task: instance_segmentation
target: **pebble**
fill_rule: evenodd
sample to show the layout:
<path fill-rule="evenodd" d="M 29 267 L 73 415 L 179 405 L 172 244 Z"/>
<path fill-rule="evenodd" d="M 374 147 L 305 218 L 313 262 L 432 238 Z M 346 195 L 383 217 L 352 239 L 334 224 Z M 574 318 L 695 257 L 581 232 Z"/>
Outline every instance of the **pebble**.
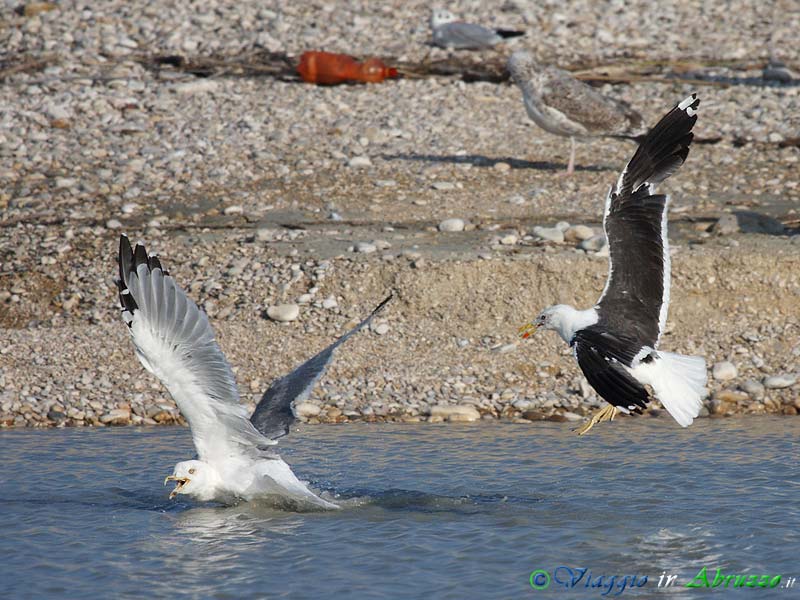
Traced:
<path fill-rule="evenodd" d="M 203 79 L 202 78 L 187 82 L 178 84 L 176 84 L 173 89 L 176 93 L 184 95 L 192 95 L 212 92 L 217 90 L 220 85 L 217 80 L 207 78 Z"/>
<path fill-rule="evenodd" d="M 742 383 L 741 388 L 747 393 L 752 396 L 756 398 L 760 398 L 764 394 L 765 388 L 763 384 L 753 379 L 749 379 Z"/>
<path fill-rule="evenodd" d="M 564 239 L 568 242 L 577 242 L 587 240 L 594 236 L 594 230 L 590 227 L 583 225 L 573 225 L 564 231 Z"/>
<path fill-rule="evenodd" d="M 100 417 L 100 422 L 107 425 L 126 425 L 130 422 L 131 412 L 129 409 L 124 409 L 120 408 L 118 409 L 114 409 L 106 413 Z"/>
<path fill-rule="evenodd" d="M 363 168 L 372 166 L 372 162 L 369 157 L 363 156 L 356 156 L 351 158 L 348 162 L 348 166 L 352 168 Z"/>
<path fill-rule="evenodd" d="M 446 232 L 459 232 L 464 230 L 465 226 L 465 221 L 459 218 L 448 218 L 439 223 L 438 227 L 439 231 Z"/>
<path fill-rule="evenodd" d="M 433 189 L 440 191 L 447 191 L 456 189 L 456 185 L 451 182 L 441 181 L 437 181 L 432 184 Z"/>
<path fill-rule="evenodd" d="M 381 323 L 376 325 L 375 325 L 372 329 L 376 334 L 381 336 L 384 335 L 389 332 L 390 326 L 386 323 Z"/>
<path fill-rule="evenodd" d="M 515 234 L 508 234 L 500 238 L 499 242 L 503 245 L 514 245 L 518 243 L 518 236 Z"/>
<path fill-rule="evenodd" d="M 607 247 L 607 243 L 605 235 L 595 235 L 580 242 L 578 246 L 581 249 L 588 252 L 598 252 L 605 247 Z"/>
<path fill-rule="evenodd" d="M 563 230 L 557 227 L 551 227 L 553 228 L 537 226 L 533 228 L 533 234 L 541 239 L 557 243 L 564 243 L 564 234 Z"/>
<path fill-rule="evenodd" d="M 294 412 L 297 418 L 303 420 L 318 416 L 321 412 L 321 408 L 316 404 L 309 402 L 302 402 L 295 405 Z"/>
<path fill-rule="evenodd" d="M 480 414 L 474 406 L 468 405 L 436 405 L 431 408 L 430 417 L 446 420 L 452 422 L 471 422 L 480 420 Z"/>
<path fill-rule="evenodd" d="M 769 389 L 780 389 L 790 387 L 797 383 L 797 377 L 792 374 L 783 374 L 779 375 L 769 376 L 762 381 L 764 386 Z"/>
<path fill-rule="evenodd" d="M 106 223 L 106 227 L 109 229 L 119 229 L 122 227 L 122 223 L 119 220 L 115 219 L 109 219 Z"/>
<path fill-rule="evenodd" d="M 231 205 L 233 206 L 228 206 L 223 210 L 223 214 L 228 215 L 234 215 L 243 214 L 244 210 L 242 206 L 238 205 Z"/>
<path fill-rule="evenodd" d="M 322 301 L 322 307 L 325 309 L 332 309 L 338 307 L 338 302 L 335 296 L 331 295 L 326 298 Z"/>
<path fill-rule="evenodd" d="M 285 304 L 281 304 L 268 307 L 267 314 L 270 319 L 280 322 L 290 322 L 296 320 L 299 316 L 300 312 L 299 305 L 292 303 Z"/>
<path fill-rule="evenodd" d="M 734 364 L 728 361 L 721 361 L 714 364 L 712 372 L 714 379 L 721 381 L 727 381 L 736 378 L 737 374 L 737 370 Z"/>
<path fill-rule="evenodd" d="M 377 248 L 375 244 L 368 242 L 357 242 L 354 248 L 355 252 L 367 254 L 375 252 Z"/>

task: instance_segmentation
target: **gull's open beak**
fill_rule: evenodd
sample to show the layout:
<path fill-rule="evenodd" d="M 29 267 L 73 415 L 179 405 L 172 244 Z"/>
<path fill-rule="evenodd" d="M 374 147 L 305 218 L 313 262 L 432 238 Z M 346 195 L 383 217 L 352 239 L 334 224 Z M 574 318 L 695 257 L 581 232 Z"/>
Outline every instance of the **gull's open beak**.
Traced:
<path fill-rule="evenodd" d="M 175 481 L 176 485 L 169 495 L 169 499 L 173 499 L 179 492 L 191 479 L 185 478 L 180 478 L 174 475 L 171 475 L 166 477 L 164 481 L 164 486 L 170 481 Z"/>
<path fill-rule="evenodd" d="M 539 327 L 539 324 L 535 322 L 530 322 L 519 328 L 519 335 L 524 339 L 528 338 L 535 334 Z"/>

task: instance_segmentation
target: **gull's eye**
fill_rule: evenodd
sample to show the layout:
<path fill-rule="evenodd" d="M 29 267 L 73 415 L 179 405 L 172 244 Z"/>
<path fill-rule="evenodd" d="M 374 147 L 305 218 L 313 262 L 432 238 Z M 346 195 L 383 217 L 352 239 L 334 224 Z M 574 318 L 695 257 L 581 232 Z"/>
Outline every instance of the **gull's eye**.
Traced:
<path fill-rule="evenodd" d="M 195 472 L 195 468 L 190 468 L 188 471 L 189 474 L 194 474 Z"/>

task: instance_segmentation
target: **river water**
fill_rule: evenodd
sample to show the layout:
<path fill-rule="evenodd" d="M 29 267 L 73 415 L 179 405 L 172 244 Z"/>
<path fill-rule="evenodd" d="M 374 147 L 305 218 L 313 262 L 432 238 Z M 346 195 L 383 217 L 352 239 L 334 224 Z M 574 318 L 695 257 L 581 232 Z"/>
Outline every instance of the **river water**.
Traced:
<path fill-rule="evenodd" d="M 345 508 L 329 513 L 292 513 L 249 504 L 227 507 L 169 498 L 162 482 L 174 463 L 194 455 L 189 431 L 183 427 L 0 431 L 0 596 L 7 598 L 538 598 L 634 597 L 639 598 L 800 597 L 800 418 L 753 417 L 721 420 L 702 419 L 683 431 L 668 419 L 626 418 L 596 427 L 589 435 L 577 439 L 566 424 L 380 425 L 305 426 L 281 441 L 282 454 L 296 472 Z M 709 586 L 717 575 L 766 575 L 775 588 L 735 589 L 685 587 L 705 567 Z"/>

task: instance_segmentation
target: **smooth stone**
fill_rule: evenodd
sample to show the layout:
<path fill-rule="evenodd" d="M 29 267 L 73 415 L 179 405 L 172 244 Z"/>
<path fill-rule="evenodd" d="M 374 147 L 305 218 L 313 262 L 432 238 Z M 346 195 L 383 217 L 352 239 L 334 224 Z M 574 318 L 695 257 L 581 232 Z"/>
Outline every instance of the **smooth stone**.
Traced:
<path fill-rule="evenodd" d="M 737 403 L 746 401 L 750 398 L 746 392 L 734 390 L 726 389 L 714 393 L 713 399 L 722 402 Z"/>
<path fill-rule="evenodd" d="M 577 242 L 587 240 L 594 236 L 594 230 L 590 227 L 583 225 L 572 225 L 564 233 L 564 239 L 568 242 Z"/>
<path fill-rule="evenodd" d="M 568 421 L 574 422 L 583 420 L 584 417 L 575 413 L 568 411 L 563 412 L 563 417 Z"/>
<path fill-rule="evenodd" d="M 533 228 L 533 233 L 541 239 L 557 243 L 564 243 L 564 233 L 560 228 L 556 227 L 551 228 L 545 227 L 537 226 Z"/>
<path fill-rule="evenodd" d="M 522 413 L 522 417 L 530 421 L 539 421 L 546 420 L 547 416 L 546 414 L 540 411 L 536 410 L 526 410 Z"/>
<path fill-rule="evenodd" d="M 109 219 L 106 223 L 106 227 L 109 229 L 119 229 L 122 227 L 122 223 L 119 220 L 115 219 Z"/>
<path fill-rule="evenodd" d="M 109 425 L 125 425 L 129 423 L 131 414 L 130 409 L 113 409 L 100 417 L 100 422 Z"/>
<path fill-rule="evenodd" d="M 236 205 L 226 207 L 223 211 L 223 214 L 227 215 L 242 214 L 244 211 L 242 206 Z"/>
<path fill-rule="evenodd" d="M 555 228 L 558 229 L 563 232 L 564 232 L 571 227 L 570 223 L 565 221 L 560 221 L 556 223 Z"/>
<path fill-rule="evenodd" d="M 372 330 L 378 335 L 384 335 L 388 332 L 390 328 L 388 324 L 386 323 L 381 323 L 375 326 L 374 326 Z"/>
<path fill-rule="evenodd" d="M 335 296 L 331 295 L 322 301 L 322 307 L 326 309 L 332 309 L 338 307 L 338 303 Z"/>
<path fill-rule="evenodd" d="M 367 242 L 358 242 L 355 246 L 355 251 L 359 253 L 371 253 L 376 252 L 377 248 L 375 244 Z"/>
<path fill-rule="evenodd" d="M 309 402 L 302 402 L 295 405 L 294 412 L 297 418 L 302 419 L 306 419 L 310 417 L 314 417 L 318 416 L 321 412 L 321 408 L 317 405 Z"/>
<path fill-rule="evenodd" d="M 438 418 L 452 422 L 470 422 L 480 420 L 480 414 L 476 408 L 470 405 L 436 405 L 431 408 L 430 415 L 431 418 Z"/>
<path fill-rule="evenodd" d="M 715 380 L 724 381 L 734 379 L 737 375 L 737 370 L 734 364 L 728 361 L 723 361 L 716 363 L 713 367 L 712 374 Z"/>
<path fill-rule="evenodd" d="M 742 389 L 751 396 L 758 397 L 762 396 L 764 394 L 765 388 L 763 384 L 755 380 L 749 379 L 744 382 L 741 386 Z"/>
<path fill-rule="evenodd" d="M 357 156 L 352 158 L 348 162 L 348 166 L 354 168 L 363 168 L 372 166 L 372 161 L 368 157 L 364 156 Z"/>
<path fill-rule="evenodd" d="M 465 221 L 459 218 L 449 218 L 442 221 L 438 226 L 439 231 L 446 232 L 459 232 L 464 230 L 465 226 Z"/>
<path fill-rule="evenodd" d="M 781 389 L 793 386 L 797 381 L 797 376 L 790 374 L 783 374 L 766 377 L 763 381 L 763 385 L 767 388 L 772 389 Z"/>
<path fill-rule="evenodd" d="M 578 246 L 579 248 L 588 252 L 599 252 L 603 247 L 607 246 L 606 236 L 601 234 L 599 235 L 595 235 L 580 242 Z"/>
<path fill-rule="evenodd" d="M 178 84 L 173 87 L 174 91 L 180 94 L 187 95 L 202 93 L 212 92 L 218 89 L 219 84 L 216 80 L 210 79 L 199 79 L 197 80 Z"/>
<path fill-rule="evenodd" d="M 299 317 L 299 306 L 296 304 L 290 303 L 288 304 L 281 304 L 268 307 L 267 314 L 270 319 L 280 322 L 289 322 L 293 321 Z"/>
<path fill-rule="evenodd" d="M 451 182 L 441 181 L 437 181 L 432 184 L 432 188 L 441 191 L 447 191 L 456 189 L 456 185 Z"/>
<path fill-rule="evenodd" d="M 517 244 L 518 240 L 518 236 L 515 234 L 509 234 L 500 238 L 500 245 L 513 245 Z"/>

